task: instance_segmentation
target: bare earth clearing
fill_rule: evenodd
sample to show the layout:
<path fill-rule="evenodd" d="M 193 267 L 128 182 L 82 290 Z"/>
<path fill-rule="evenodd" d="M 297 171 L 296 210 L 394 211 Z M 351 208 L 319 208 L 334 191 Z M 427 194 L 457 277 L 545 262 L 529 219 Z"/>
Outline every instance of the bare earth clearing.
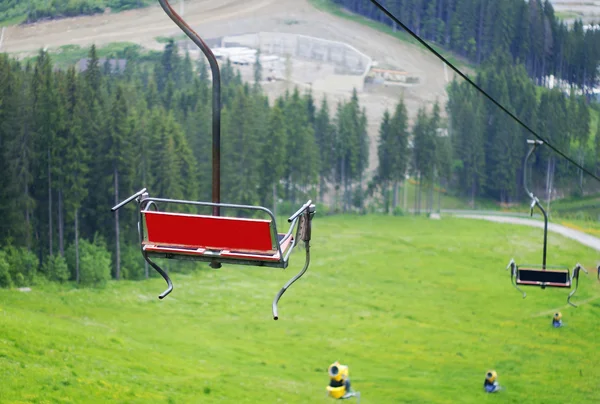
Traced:
<path fill-rule="evenodd" d="M 556 12 L 577 15 L 577 18 L 581 18 L 586 23 L 595 22 L 600 23 L 600 0 L 588 0 L 584 1 L 580 0 L 550 0 Z M 573 21 L 573 18 L 565 18 L 566 21 L 570 23 Z"/>
<path fill-rule="evenodd" d="M 269 31 L 305 35 L 348 43 L 378 63 L 380 67 L 405 71 L 420 77 L 420 83 L 413 87 L 388 86 L 370 87 L 359 93 L 360 102 L 367 109 L 371 147 L 369 172 L 375 169 L 377 136 L 382 114 L 386 108 L 393 110 L 400 96 L 404 96 L 411 118 L 415 117 L 418 107 L 425 105 L 429 106 L 437 99 L 444 105 L 447 99 L 445 88 L 447 81 L 452 79 L 453 72 L 444 69 L 443 63 L 422 48 L 402 42 L 390 36 L 364 26 L 317 10 L 305 0 L 225 0 L 217 2 L 202 0 L 185 1 L 185 18 L 202 37 L 211 38 Z M 155 38 L 182 34 L 158 5 L 144 9 L 128 11 L 122 13 L 73 18 L 34 24 L 27 26 L 13 26 L 6 29 L 0 51 L 10 53 L 20 57 L 32 54 L 45 47 L 53 49 L 70 44 L 86 47 L 94 43 L 99 46 L 115 42 L 130 42 L 139 44 L 148 49 L 162 49 L 164 45 L 157 42 Z M 321 91 L 312 91 L 318 102 L 325 94 L 331 103 L 350 96 L 350 92 L 333 88 L 329 90 L 320 86 Z M 281 82 L 265 83 L 265 89 L 271 98 L 284 92 L 288 85 Z M 302 65 L 296 63 L 293 68 L 300 71 Z M 179 9 L 177 3 L 173 1 L 175 9 Z"/>

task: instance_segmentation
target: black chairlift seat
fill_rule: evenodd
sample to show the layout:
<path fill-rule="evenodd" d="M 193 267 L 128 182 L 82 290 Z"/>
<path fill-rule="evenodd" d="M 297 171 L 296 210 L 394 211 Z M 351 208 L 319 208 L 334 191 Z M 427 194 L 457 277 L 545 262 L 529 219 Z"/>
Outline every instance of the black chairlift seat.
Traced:
<path fill-rule="evenodd" d="M 523 285 L 540 286 L 542 289 L 546 287 L 571 288 L 571 281 L 570 270 L 567 268 L 554 268 L 550 269 L 536 268 L 530 265 L 525 265 L 527 266 L 517 268 L 516 279 L 516 284 Z"/>
<path fill-rule="evenodd" d="M 581 270 L 587 273 L 586 269 L 580 264 L 576 264 L 572 271 L 565 267 L 538 267 L 531 265 L 527 265 L 523 267 L 519 267 L 513 259 L 508 264 L 507 269 L 511 269 L 511 280 L 516 289 L 522 293 L 525 299 L 526 293 L 521 290 L 518 286 L 538 286 L 545 290 L 546 287 L 561 288 L 572 288 L 574 281 L 576 286 L 567 297 L 567 301 L 571 306 L 578 307 L 570 301 L 571 297 L 575 294 L 578 288 L 579 276 Z"/>

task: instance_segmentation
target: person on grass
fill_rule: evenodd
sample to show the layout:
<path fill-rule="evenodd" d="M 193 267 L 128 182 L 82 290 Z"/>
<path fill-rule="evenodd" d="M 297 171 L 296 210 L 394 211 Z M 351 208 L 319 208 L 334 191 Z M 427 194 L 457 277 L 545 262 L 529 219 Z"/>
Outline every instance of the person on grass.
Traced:
<path fill-rule="evenodd" d="M 487 393 L 493 393 L 499 391 L 501 388 L 498 383 L 497 379 L 497 375 L 496 371 L 492 370 L 491 370 L 486 373 L 486 377 L 484 383 L 484 388 Z"/>
<path fill-rule="evenodd" d="M 560 312 L 556 312 L 553 317 L 552 324 L 553 327 L 555 328 L 559 328 L 563 326 L 562 319 L 562 315 Z"/>

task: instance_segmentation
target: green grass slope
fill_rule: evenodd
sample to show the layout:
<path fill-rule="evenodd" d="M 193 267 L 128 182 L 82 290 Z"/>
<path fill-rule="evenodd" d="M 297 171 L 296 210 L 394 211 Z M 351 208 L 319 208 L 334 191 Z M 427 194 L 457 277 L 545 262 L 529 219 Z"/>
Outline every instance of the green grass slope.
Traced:
<path fill-rule="evenodd" d="M 528 288 L 526 300 L 512 287 L 505 266 L 512 256 L 519 262 L 537 262 L 541 259 L 540 230 L 473 220 L 370 216 L 341 216 L 315 219 L 312 268 L 281 299 L 279 321 L 272 321 L 270 307 L 273 296 L 303 263 L 300 249 L 292 257 L 292 264 L 286 271 L 232 266 L 174 275 L 175 291 L 162 302 L 156 298 L 166 285 L 158 279 L 142 282 L 112 282 L 104 290 L 80 290 L 65 286 L 47 286 L 25 293 L 0 289 L 0 402 L 11 403 L 331 403 L 325 394 L 328 364 L 336 360 L 349 365 L 353 384 L 362 394 L 361 403 L 600 403 L 600 381 L 598 325 L 600 318 L 600 286 L 594 273 L 583 277 L 576 299 L 581 305 L 577 308 L 566 307 L 566 290 Z M 553 234 L 549 235 L 549 264 L 574 265 L 577 261 L 590 267 L 598 261 L 599 253 Z M 499 381 L 507 389 L 497 395 L 486 395 L 481 389 L 485 372 L 492 368 L 498 371 Z M 552 312 L 560 308 L 567 327 L 554 330 L 550 325 Z"/>

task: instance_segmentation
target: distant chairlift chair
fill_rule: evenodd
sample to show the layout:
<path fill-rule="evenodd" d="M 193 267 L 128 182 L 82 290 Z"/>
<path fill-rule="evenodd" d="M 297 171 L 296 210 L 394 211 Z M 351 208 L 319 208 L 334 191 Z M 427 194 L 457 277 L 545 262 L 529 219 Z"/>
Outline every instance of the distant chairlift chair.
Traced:
<path fill-rule="evenodd" d="M 283 234 L 278 233 L 275 217 L 268 208 L 256 206 L 220 203 L 220 77 L 219 68 L 215 56 L 202 40 L 181 18 L 172 8 L 166 0 L 158 0 L 165 12 L 198 46 L 208 58 L 211 67 L 213 79 L 213 160 L 212 165 L 213 175 L 212 202 L 200 202 L 150 197 L 145 188 L 113 207 L 113 212 L 133 201 L 137 202 L 139 210 L 138 230 L 143 257 L 167 282 L 168 288 L 158 297 L 163 300 L 173 289 L 173 285 L 167 273 L 150 258 L 159 258 L 202 261 L 209 262 L 212 268 L 219 268 L 222 263 L 268 267 L 287 268 L 290 256 L 299 239 L 305 243 L 306 258 L 302 270 L 285 284 L 276 295 L 272 304 L 273 318 L 278 319 L 277 303 L 286 290 L 307 271 L 310 261 L 311 222 L 316 211 L 314 204 L 310 200 L 288 219 L 290 227 L 287 233 Z M 204 206 L 212 207 L 212 215 L 187 214 L 158 211 L 157 203 Z M 266 213 L 270 219 L 254 219 L 221 216 L 220 212 L 221 208 L 242 210 Z"/>
<path fill-rule="evenodd" d="M 575 280 L 575 289 L 568 294 L 567 301 L 571 306 L 578 307 L 570 301 L 571 297 L 576 293 L 578 286 L 580 269 L 587 273 L 586 269 L 578 263 L 574 267 L 571 274 L 569 268 L 565 267 L 551 266 L 546 266 L 547 236 L 548 218 L 546 213 L 539 201 L 527 187 L 527 167 L 528 161 L 538 145 L 542 145 L 543 142 L 536 140 L 527 140 L 528 144 L 532 145 L 525 159 L 524 172 L 524 187 L 527 194 L 531 199 L 531 215 L 533 215 L 533 210 L 536 205 L 542 211 L 544 218 L 544 227 L 543 256 L 542 265 L 532 265 L 518 266 L 512 258 L 506 269 L 511 269 L 511 280 L 516 289 L 522 293 L 525 299 L 526 293 L 521 290 L 518 285 L 529 286 L 540 286 L 543 290 L 547 287 L 566 288 L 571 288 Z"/>

